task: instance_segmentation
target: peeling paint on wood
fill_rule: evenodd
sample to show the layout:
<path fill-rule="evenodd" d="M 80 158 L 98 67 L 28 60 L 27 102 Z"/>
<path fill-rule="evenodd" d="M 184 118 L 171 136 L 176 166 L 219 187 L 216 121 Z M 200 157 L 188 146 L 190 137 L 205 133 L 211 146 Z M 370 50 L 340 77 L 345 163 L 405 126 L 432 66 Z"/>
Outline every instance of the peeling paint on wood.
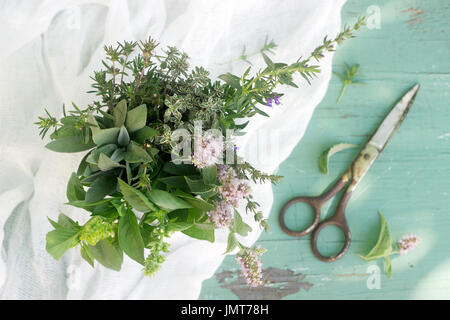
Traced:
<path fill-rule="evenodd" d="M 296 293 L 302 289 L 308 291 L 313 284 L 304 280 L 305 276 L 300 273 L 296 273 L 292 270 L 288 269 L 281 269 L 270 267 L 263 270 L 266 283 L 264 286 L 256 288 L 249 288 L 239 270 L 233 271 L 225 270 L 217 274 L 216 278 L 222 288 L 230 289 L 240 299 L 263 299 L 278 300 L 288 295 Z"/>

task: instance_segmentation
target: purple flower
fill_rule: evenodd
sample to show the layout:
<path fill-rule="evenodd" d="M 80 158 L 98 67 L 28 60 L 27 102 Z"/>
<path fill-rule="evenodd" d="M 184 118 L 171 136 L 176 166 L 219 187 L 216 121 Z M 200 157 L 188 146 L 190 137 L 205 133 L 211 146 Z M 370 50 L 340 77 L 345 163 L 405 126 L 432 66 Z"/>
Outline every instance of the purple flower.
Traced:
<path fill-rule="evenodd" d="M 211 222 L 213 222 L 217 229 L 218 228 L 224 228 L 230 226 L 233 217 L 232 213 L 233 209 L 231 205 L 225 201 L 222 201 L 215 204 L 215 208 L 214 210 L 207 213 Z"/>
<path fill-rule="evenodd" d="M 269 107 L 272 107 L 272 103 L 273 99 L 271 98 L 267 98 L 267 103 L 265 104 Z"/>
<path fill-rule="evenodd" d="M 241 266 L 243 275 L 246 281 L 246 283 L 252 287 L 256 287 L 260 286 L 264 284 L 263 278 L 262 267 L 262 263 L 260 257 L 265 251 L 262 247 L 258 246 L 254 248 L 249 248 L 243 249 L 236 255 L 236 259 Z"/>
<path fill-rule="evenodd" d="M 421 242 L 421 238 L 415 235 L 404 235 L 397 243 L 398 245 L 400 250 L 400 254 L 402 255 L 406 254 L 416 248 L 419 243 Z"/>
<path fill-rule="evenodd" d="M 279 99 L 280 97 L 279 96 L 275 96 L 274 99 L 276 105 L 279 105 L 280 103 Z"/>
<path fill-rule="evenodd" d="M 234 146 L 233 149 L 234 151 L 238 151 L 239 147 L 238 149 L 238 146 Z"/>

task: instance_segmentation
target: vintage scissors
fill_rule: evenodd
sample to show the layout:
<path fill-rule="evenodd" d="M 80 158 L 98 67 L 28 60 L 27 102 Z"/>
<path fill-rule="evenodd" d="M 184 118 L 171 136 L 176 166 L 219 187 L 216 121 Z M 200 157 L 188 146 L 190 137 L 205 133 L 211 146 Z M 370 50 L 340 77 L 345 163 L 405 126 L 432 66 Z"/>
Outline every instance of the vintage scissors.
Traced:
<path fill-rule="evenodd" d="M 349 248 L 351 240 L 351 234 L 345 218 L 345 208 L 352 194 L 356 187 L 375 161 L 396 131 L 406 116 L 414 100 L 419 88 L 417 83 L 399 100 L 395 106 L 386 117 L 351 165 L 338 181 L 327 191 L 318 196 L 295 197 L 286 203 L 281 210 L 279 217 L 280 226 L 285 233 L 292 236 L 302 236 L 312 233 L 311 242 L 313 253 L 319 259 L 325 262 L 332 262 L 337 260 L 343 256 Z M 343 247 L 340 252 L 333 256 L 328 257 L 321 254 L 318 249 L 317 244 L 318 235 L 324 228 L 333 224 L 344 232 L 345 238 L 345 242 Z M 288 228 L 285 223 L 285 215 L 289 207 L 299 202 L 308 204 L 314 211 L 314 220 L 310 226 L 300 231 L 295 231 Z M 347 187 L 339 201 L 334 215 L 319 223 L 321 212 L 321 207 L 329 200 L 342 190 L 346 185 Z"/>

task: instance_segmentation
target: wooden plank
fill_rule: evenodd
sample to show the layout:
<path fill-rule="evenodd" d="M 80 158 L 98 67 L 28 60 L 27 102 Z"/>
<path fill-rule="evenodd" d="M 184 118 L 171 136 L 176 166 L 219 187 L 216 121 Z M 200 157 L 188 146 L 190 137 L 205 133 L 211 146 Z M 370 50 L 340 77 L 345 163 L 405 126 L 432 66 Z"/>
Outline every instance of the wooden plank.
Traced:
<path fill-rule="evenodd" d="M 450 203 L 450 109 L 448 104 L 450 88 L 450 29 L 448 23 L 450 8 L 446 0 L 422 1 L 403 0 L 399 1 L 376 1 L 381 10 L 381 28 L 361 32 L 358 37 L 345 43 L 336 53 L 333 64 L 334 70 L 341 71 L 344 63 L 359 63 L 362 76 L 367 85 L 349 87 L 340 104 L 335 104 L 341 85 L 339 79 L 332 77 L 327 95 L 316 110 L 306 133 L 291 155 L 280 167 L 279 174 L 285 176 L 284 182 L 273 189 L 275 198 L 269 222 L 272 228 L 268 233 L 263 234 L 258 242 L 268 250 L 263 259 L 265 266 L 274 277 L 274 283 L 263 292 L 246 291 L 236 278 L 237 267 L 233 257 L 228 257 L 213 277 L 204 282 L 200 299 L 233 299 L 251 297 L 298 299 L 369 299 L 450 298 L 450 216 L 448 211 Z M 277 221 L 279 211 L 282 205 L 293 196 L 307 194 L 318 194 L 338 176 L 352 161 L 358 150 L 349 150 L 332 157 L 329 176 L 322 175 L 317 168 L 317 158 L 324 149 L 336 142 L 364 143 L 402 93 L 417 81 L 421 84 L 421 89 L 408 117 L 356 191 L 348 206 L 347 216 L 353 239 L 349 253 L 341 260 L 331 264 L 318 261 L 311 252 L 309 238 L 292 238 L 282 233 Z M 391 234 L 395 240 L 408 233 L 415 233 L 423 237 L 423 243 L 413 252 L 405 256 L 396 256 L 393 260 L 393 278 L 389 279 L 382 272 L 380 289 L 368 289 L 367 282 L 370 273 L 369 266 L 376 265 L 383 271 L 383 262 L 365 263 L 356 253 L 366 253 L 376 241 L 379 222 L 377 210 L 382 211 L 388 222 Z M 366 0 L 349 0 L 343 8 L 343 20 L 350 23 L 374 2 Z M 326 250 L 335 248 L 341 244 L 336 238 L 336 233 L 328 232 L 322 240 Z M 303 220 L 299 215 L 290 222 L 300 224 Z"/>

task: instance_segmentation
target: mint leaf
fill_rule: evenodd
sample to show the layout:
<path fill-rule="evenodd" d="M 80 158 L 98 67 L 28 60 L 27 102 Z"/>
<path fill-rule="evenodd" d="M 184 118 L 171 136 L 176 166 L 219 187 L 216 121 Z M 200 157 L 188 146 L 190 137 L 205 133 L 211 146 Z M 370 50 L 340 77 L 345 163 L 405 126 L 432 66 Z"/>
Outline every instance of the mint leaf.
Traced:
<path fill-rule="evenodd" d="M 318 164 L 319 170 L 320 171 L 325 174 L 328 174 L 328 168 L 329 158 L 334 154 L 343 150 L 350 148 L 356 148 L 359 146 L 352 144 L 344 143 L 340 143 L 335 145 L 334 145 L 324 151 L 320 156 L 318 160 Z"/>
<path fill-rule="evenodd" d="M 157 211 L 158 209 L 154 204 L 150 202 L 146 196 L 143 193 L 129 185 L 119 178 L 118 179 L 120 189 L 126 201 L 134 208 L 139 211 L 144 212 L 153 211 Z"/>
<path fill-rule="evenodd" d="M 128 256 L 139 263 L 143 265 L 145 260 L 144 255 L 144 244 L 139 228 L 136 216 L 131 210 L 126 210 L 125 214 L 119 218 L 119 222 L 118 233 L 119 245 Z"/>

